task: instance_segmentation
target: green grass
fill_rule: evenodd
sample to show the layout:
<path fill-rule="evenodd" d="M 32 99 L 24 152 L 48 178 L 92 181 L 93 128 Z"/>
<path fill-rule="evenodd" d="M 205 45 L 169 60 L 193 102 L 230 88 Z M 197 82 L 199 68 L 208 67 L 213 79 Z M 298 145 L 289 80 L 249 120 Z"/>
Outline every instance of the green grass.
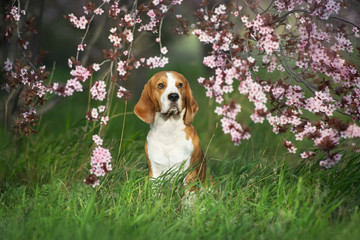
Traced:
<path fill-rule="evenodd" d="M 102 182 L 101 187 L 94 189 L 83 184 L 82 180 L 87 173 L 90 138 L 78 127 L 56 136 L 39 135 L 15 140 L 7 140 L 7 145 L 2 145 L 0 232 L 0 239 L 249 239 L 357 239 L 360 235 L 360 220 L 359 203 L 360 197 L 359 180 L 360 162 L 357 154 L 348 154 L 342 163 L 327 171 L 319 169 L 318 165 L 309 163 L 291 164 L 291 156 L 283 153 L 275 155 L 271 149 L 256 153 L 247 153 L 253 143 L 249 142 L 238 149 L 238 155 L 233 157 L 228 156 L 221 159 L 208 158 L 211 171 L 217 184 L 211 191 L 199 191 L 189 205 L 181 179 L 173 183 L 164 180 L 156 187 L 147 179 L 147 170 L 142 147 L 143 142 L 141 135 L 126 137 L 127 147 L 119 159 L 114 159 L 114 170 Z M 114 146 L 111 152 L 118 152 L 116 143 L 113 138 L 107 145 Z"/>

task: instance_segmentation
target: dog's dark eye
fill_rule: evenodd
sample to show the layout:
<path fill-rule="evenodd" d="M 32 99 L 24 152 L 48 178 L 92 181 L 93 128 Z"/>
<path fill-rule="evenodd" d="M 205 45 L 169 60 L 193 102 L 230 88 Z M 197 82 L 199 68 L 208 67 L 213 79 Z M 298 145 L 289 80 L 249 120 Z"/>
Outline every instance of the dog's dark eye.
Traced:
<path fill-rule="evenodd" d="M 182 82 L 181 84 L 180 82 L 177 86 L 179 89 L 183 86 Z"/>
<path fill-rule="evenodd" d="M 164 88 L 164 84 L 163 83 L 159 83 L 158 85 L 158 89 L 160 89 Z"/>

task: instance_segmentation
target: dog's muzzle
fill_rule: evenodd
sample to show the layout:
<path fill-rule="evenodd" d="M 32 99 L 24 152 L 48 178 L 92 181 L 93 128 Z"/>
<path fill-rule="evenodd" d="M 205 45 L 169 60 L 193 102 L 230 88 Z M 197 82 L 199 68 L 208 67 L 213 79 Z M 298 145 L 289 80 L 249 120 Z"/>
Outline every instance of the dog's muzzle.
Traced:
<path fill-rule="evenodd" d="M 172 116 L 176 116 L 180 114 L 179 104 L 178 101 L 180 97 L 178 93 L 169 93 L 167 97 L 170 102 L 168 110 L 164 113 L 163 114 L 164 116 L 168 118 Z"/>

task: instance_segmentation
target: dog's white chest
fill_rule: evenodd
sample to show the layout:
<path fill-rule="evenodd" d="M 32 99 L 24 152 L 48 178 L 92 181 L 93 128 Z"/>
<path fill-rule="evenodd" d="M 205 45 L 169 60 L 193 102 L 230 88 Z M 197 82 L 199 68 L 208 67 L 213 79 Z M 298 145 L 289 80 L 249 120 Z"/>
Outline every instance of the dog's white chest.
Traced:
<path fill-rule="evenodd" d="M 177 171 L 181 166 L 183 171 L 188 168 L 190 164 L 190 159 L 194 148 L 191 138 L 186 139 L 185 126 L 182 119 L 183 114 L 180 114 L 180 119 L 173 119 L 163 120 L 160 116 L 156 116 L 154 124 L 152 125 L 147 137 L 147 143 L 148 157 L 150 161 L 152 169 L 153 177 L 156 178 L 162 174 L 170 170 L 173 171 Z"/>

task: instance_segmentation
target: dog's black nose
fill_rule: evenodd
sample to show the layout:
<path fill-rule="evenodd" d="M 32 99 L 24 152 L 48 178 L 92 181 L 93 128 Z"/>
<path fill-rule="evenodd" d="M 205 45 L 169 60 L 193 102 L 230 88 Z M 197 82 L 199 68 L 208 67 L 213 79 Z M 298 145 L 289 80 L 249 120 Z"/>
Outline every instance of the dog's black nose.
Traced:
<path fill-rule="evenodd" d="M 168 99 L 173 102 L 175 102 L 179 99 L 179 95 L 176 93 L 171 93 L 168 95 Z"/>

